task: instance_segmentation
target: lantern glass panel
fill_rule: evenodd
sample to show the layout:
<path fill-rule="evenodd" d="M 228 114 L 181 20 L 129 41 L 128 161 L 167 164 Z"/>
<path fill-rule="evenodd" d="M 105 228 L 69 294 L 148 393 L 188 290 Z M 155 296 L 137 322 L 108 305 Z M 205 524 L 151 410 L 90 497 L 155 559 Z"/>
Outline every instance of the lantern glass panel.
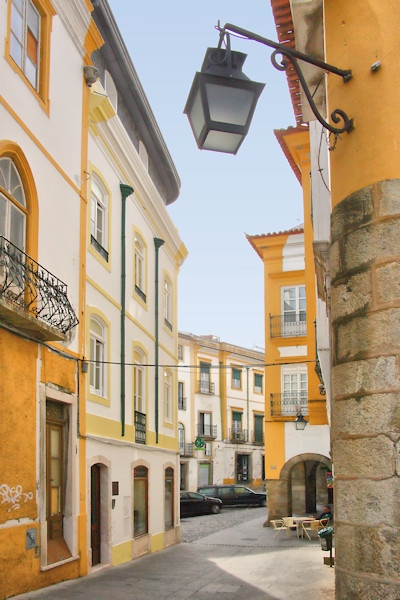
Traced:
<path fill-rule="evenodd" d="M 230 86 L 226 87 L 216 84 L 206 83 L 206 91 L 211 121 L 220 122 L 245 126 L 254 101 L 254 92 L 250 90 L 238 89 Z"/>

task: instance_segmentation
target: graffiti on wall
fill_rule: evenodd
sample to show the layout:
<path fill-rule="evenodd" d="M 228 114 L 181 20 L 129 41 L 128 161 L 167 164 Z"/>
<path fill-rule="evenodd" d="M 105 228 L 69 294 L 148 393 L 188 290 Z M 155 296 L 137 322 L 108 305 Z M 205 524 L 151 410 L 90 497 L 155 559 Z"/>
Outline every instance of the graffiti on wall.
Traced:
<path fill-rule="evenodd" d="M 23 489 L 21 485 L 11 487 L 6 484 L 0 484 L 0 492 L 1 504 L 5 503 L 10 505 L 7 512 L 11 512 L 13 510 L 20 510 L 22 501 L 26 503 L 29 500 L 33 499 L 33 492 L 22 492 Z"/>

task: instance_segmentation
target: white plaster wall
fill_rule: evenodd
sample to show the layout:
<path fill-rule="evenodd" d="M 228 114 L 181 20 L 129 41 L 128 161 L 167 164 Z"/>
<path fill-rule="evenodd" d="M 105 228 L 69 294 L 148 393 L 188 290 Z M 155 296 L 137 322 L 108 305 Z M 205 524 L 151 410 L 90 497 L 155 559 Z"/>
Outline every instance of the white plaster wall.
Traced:
<path fill-rule="evenodd" d="M 285 462 L 295 456 L 306 453 L 310 453 L 321 454 L 329 458 L 330 456 L 330 430 L 328 425 L 311 426 L 307 425 L 303 431 L 296 431 L 293 422 L 287 422 L 284 429 L 285 437 Z"/>
<path fill-rule="evenodd" d="M 289 235 L 286 243 L 283 248 L 283 254 L 282 269 L 284 272 L 288 271 L 305 270 L 304 245 L 304 233 L 294 234 Z"/>
<path fill-rule="evenodd" d="M 307 347 L 302 345 L 303 346 L 293 346 L 279 347 L 278 350 L 280 354 L 280 357 L 298 357 L 307 356 Z"/>

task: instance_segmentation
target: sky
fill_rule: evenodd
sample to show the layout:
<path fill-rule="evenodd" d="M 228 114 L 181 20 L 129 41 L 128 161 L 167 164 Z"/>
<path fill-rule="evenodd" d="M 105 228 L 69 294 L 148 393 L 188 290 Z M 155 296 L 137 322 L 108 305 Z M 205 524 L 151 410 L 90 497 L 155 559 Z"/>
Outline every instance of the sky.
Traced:
<path fill-rule="evenodd" d="M 286 230 L 303 223 L 302 191 L 274 135 L 274 129 L 296 126 L 285 74 L 274 69 L 270 62 L 271 50 L 256 42 L 231 38 L 231 49 L 249 54 L 242 70 L 247 76 L 266 85 L 258 103 L 249 133 L 236 156 L 208 151 L 200 151 L 197 147 L 187 118 L 183 111 L 195 73 L 200 70 L 207 47 L 215 47 L 218 43 L 217 23 L 231 23 L 276 41 L 277 37 L 269 0 L 204 0 L 197 2 L 190 0 L 140 0 L 108 0 L 114 16 L 181 180 L 180 197 L 167 209 L 189 253 L 180 271 L 178 301 L 178 330 L 199 335 L 215 335 L 222 341 L 248 348 L 264 349 L 263 278 L 263 263 L 245 237 Z"/>

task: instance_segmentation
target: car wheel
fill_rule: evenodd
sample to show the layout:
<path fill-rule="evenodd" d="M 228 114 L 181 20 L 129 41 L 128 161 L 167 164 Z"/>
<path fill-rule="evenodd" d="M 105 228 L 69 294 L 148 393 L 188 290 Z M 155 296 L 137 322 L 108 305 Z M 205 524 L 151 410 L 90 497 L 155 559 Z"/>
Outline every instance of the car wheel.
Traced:
<path fill-rule="evenodd" d="M 217 514 L 219 513 L 221 509 L 220 505 L 216 504 L 213 504 L 211 508 L 211 513 L 213 514 Z"/>

